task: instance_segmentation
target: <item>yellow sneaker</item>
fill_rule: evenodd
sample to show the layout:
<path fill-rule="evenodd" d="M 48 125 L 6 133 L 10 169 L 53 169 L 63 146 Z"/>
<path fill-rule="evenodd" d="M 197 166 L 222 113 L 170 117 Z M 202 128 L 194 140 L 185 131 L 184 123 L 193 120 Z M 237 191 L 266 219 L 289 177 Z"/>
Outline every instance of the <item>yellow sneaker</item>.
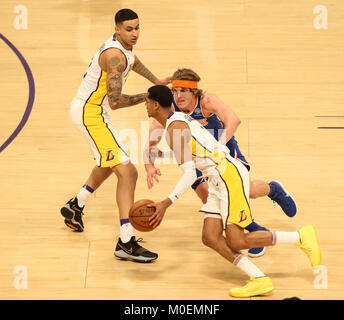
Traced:
<path fill-rule="evenodd" d="M 244 286 L 240 288 L 234 288 L 229 291 L 229 294 L 234 297 L 240 298 L 244 298 L 265 294 L 272 291 L 274 287 L 270 278 L 266 276 L 264 277 L 255 278 L 251 277 L 249 282 Z"/>
<path fill-rule="evenodd" d="M 300 247 L 307 255 L 311 263 L 313 268 L 316 269 L 321 263 L 321 253 L 319 244 L 316 235 L 314 227 L 311 225 L 302 228 L 298 230 L 298 231 L 300 235 L 300 241 L 295 244 Z"/>

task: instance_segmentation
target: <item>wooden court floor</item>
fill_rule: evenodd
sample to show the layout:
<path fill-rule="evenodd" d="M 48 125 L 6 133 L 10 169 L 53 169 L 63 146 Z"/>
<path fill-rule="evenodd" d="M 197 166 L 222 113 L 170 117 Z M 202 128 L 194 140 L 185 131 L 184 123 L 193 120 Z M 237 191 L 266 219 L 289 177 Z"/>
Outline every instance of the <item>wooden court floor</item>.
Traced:
<path fill-rule="evenodd" d="M 61 206 L 80 189 L 95 163 L 83 138 L 73 127 L 69 118 L 69 106 L 92 56 L 113 31 L 113 15 L 119 8 L 130 7 L 140 15 L 141 33 L 135 52 L 147 67 L 160 78 L 169 76 L 179 67 L 192 67 L 201 77 L 200 87 L 216 94 L 234 110 L 242 121 L 236 135 L 241 150 L 251 164 L 251 178 L 268 181 L 280 180 L 297 201 L 298 214 L 290 220 L 268 197 L 250 200 L 255 221 L 272 230 L 291 231 L 312 223 L 316 229 L 322 251 L 322 268 L 315 274 L 304 253 L 292 245 L 281 245 L 269 248 L 264 256 L 254 260 L 258 267 L 272 278 L 276 289 L 269 295 L 252 298 L 277 300 L 295 296 L 305 299 L 344 299 L 343 257 L 344 235 L 344 211 L 342 205 L 344 190 L 344 58 L 344 3 L 339 0 L 325 0 L 320 2 L 312 0 L 283 0 L 155 1 L 112 1 L 102 0 L 20 1 L 20 8 L 11 0 L 1 0 L 0 5 L 0 88 L 0 146 L 13 137 L 0 154 L 0 299 L 198 299 L 227 300 L 229 288 L 245 285 L 248 277 L 201 243 L 201 232 L 203 217 L 198 211 L 201 203 L 191 189 L 168 210 L 160 227 L 151 233 L 135 233 L 144 239 L 144 246 L 159 253 L 159 260 L 150 264 L 140 264 L 118 260 L 112 255 L 119 233 L 119 222 L 115 196 L 116 179 L 112 177 L 101 186 L 87 204 L 84 217 L 85 231 L 78 234 L 66 228 L 59 212 Z M 112 121 L 125 142 L 130 144 L 130 150 L 139 173 L 135 199 L 147 198 L 157 201 L 169 194 L 181 175 L 180 169 L 175 165 L 159 163 L 162 174 L 159 184 L 151 190 L 147 190 L 145 172 L 140 157 L 149 124 L 144 105 L 112 112 Z M 123 91 L 129 94 L 145 92 L 151 84 L 133 72 Z M 24 58 L 33 76 L 34 90 L 21 61 L 3 37 L 9 40 Z M 34 95 L 32 111 L 28 114 L 30 93 Z M 16 135 L 16 129 L 22 120 L 25 124 Z M 136 134 L 137 140 L 130 140 L 128 132 Z"/>

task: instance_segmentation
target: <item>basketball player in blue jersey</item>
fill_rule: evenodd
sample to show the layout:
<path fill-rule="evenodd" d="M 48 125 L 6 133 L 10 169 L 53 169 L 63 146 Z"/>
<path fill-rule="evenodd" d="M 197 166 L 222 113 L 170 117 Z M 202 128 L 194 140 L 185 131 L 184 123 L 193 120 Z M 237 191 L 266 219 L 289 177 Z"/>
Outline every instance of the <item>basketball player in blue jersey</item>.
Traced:
<path fill-rule="evenodd" d="M 230 289 L 229 294 L 234 297 L 245 298 L 271 292 L 274 288 L 271 278 L 262 271 L 240 251 L 244 249 L 277 245 L 281 243 L 294 244 L 306 253 L 314 269 L 318 268 L 321 263 L 321 252 L 314 227 L 310 225 L 301 228 L 297 231 L 290 232 L 261 230 L 245 233 L 244 229 L 252 222 L 252 214 L 249 203 L 249 192 L 250 182 L 248 169 L 241 162 L 230 156 L 229 150 L 225 145 L 218 142 L 200 123 L 190 116 L 182 112 L 173 112 L 171 108 L 172 94 L 168 86 L 158 85 L 148 89 L 146 100 L 147 115 L 160 123 L 163 128 L 167 144 L 173 153 L 175 159 L 183 173 L 171 193 L 161 201 L 148 205 L 156 208 L 150 219 L 150 225 L 154 228 L 160 225 L 167 209 L 185 193 L 193 183 L 196 177 L 195 169 L 199 169 L 208 177 L 209 193 L 207 201 L 202 207 L 200 211 L 204 213 L 202 240 L 204 244 L 214 250 L 224 258 L 249 276 L 250 280 L 245 286 Z"/>
<path fill-rule="evenodd" d="M 130 9 L 120 9 L 115 16 L 115 34 L 108 39 L 94 56 L 82 81 L 76 96 L 72 102 L 70 112 L 72 122 L 85 137 L 94 155 L 96 165 L 80 191 L 61 208 L 61 213 L 67 226 L 73 230 L 80 232 L 84 231 L 84 225 L 82 220 L 83 210 L 87 199 L 110 175 L 115 174 L 117 179 L 116 199 L 119 211 L 120 221 L 120 234 L 114 254 L 119 258 L 143 262 L 147 262 L 157 259 L 158 255 L 140 246 L 134 235 L 134 231 L 129 220 L 129 211 L 134 201 L 134 194 L 137 178 L 137 170 L 130 160 L 125 147 L 110 120 L 110 108 L 114 110 L 135 105 L 144 102 L 146 93 L 142 93 L 134 95 L 127 95 L 122 93 L 122 89 L 131 69 L 153 83 L 166 85 L 170 82 L 170 78 L 159 80 L 144 66 L 135 54 L 134 47 L 139 37 L 140 29 L 138 15 Z"/>
<path fill-rule="evenodd" d="M 172 89 L 173 97 L 172 110 L 184 113 L 199 121 L 218 141 L 228 147 L 231 156 L 243 163 L 247 170 L 250 170 L 250 166 L 238 147 L 234 134 L 241 122 L 237 115 L 215 95 L 197 88 L 200 77 L 193 70 L 184 68 L 176 71 L 172 77 Z M 267 183 L 261 180 L 252 180 L 250 184 L 250 198 L 254 199 L 263 196 L 267 196 L 280 205 L 287 216 L 292 217 L 296 214 L 297 208 L 294 200 L 284 188 L 280 182 L 274 181 Z M 208 196 L 208 185 L 206 180 L 201 171 L 196 170 L 197 178 L 192 187 L 204 204 Z M 146 164 L 148 187 L 152 187 L 153 178 L 156 180 L 160 172 L 150 164 Z M 250 257 L 259 257 L 265 253 L 265 248 L 251 248 L 248 253 Z M 250 232 L 258 230 L 267 230 L 254 221 L 244 229 Z M 160 125 L 155 121 L 150 129 L 151 133 L 155 130 L 159 130 Z M 159 136 L 148 143 L 152 147 L 159 142 Z"/>

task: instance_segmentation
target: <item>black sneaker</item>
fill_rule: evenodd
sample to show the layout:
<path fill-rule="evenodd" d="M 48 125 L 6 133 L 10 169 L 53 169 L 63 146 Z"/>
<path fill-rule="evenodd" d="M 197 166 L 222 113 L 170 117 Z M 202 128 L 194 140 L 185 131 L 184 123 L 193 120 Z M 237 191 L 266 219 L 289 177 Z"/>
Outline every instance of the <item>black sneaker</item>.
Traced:
<path fill-rule="evenodd" d="M 72 229 L 78 232 L 82 232 L 84 229 L 82 218 L 83 213 L 82 212 L 84 208 L 83 206 L 82 208 L 78 206 L 77 198 L 75 197 L 71 199 L 60 209 L 62 216 L 66 218 L 65 219 L 64 221 L 66 225 L 67 226 Z"/>
<path fill-rule="evenodd" d="M 158 258 L 158 254 L 149 251 L 138 244 L 138 242 L 142 242 L 142 238 L 137 239 L 136 241 L 135 236 L 132 236 L 129 242 L 123 243 L 119 237 L 114 254 L 117 258 L 123 259 L 127 260 L 127 259 L 139 262 L 149 262 L 154 260 Z"/>

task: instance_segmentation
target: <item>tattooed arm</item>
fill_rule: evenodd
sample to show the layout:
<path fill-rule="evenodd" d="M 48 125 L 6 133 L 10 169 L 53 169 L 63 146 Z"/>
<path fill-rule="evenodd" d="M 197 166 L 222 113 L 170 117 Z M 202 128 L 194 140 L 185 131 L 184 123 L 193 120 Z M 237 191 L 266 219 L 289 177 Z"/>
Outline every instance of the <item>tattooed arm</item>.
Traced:
<path fill-rule="evenodd" d="M 110 107 L 114 110 L 117 109 L 132 106 L 144 102 L 145 100 L 146 93 L 131 95 L 122 94 L 122 75 L 126 67 L 127 62 L 125 57 L 121 51 L 117 49 L 108 49 L 102 53 L 100 57 L 99 62 L 101 69 L 107 73 L 106 83 L 108 99 Z"/>
<path fill-rule="evenodd" d="M 166 85 L 171 82 L 171 77 L 168 77 L 164 79 L 160 80 L 154 76 L 152 72 L 148 70 L 138 58 L 139 57 L 135 56 L 135 62 L 134 62 L 132 70 L 134 71 L 148 80 L 156 85 L 161 85 L 159 84 Z"/>
<path fill-rule="evenodd" d="M 158 84 L 160 81 L 146 68 L 138 58 L 139 57 L 135 56 L 135 62 L 134 62 L 132 70 L 144 77 L 151 82 L 155 84 Z"/>

